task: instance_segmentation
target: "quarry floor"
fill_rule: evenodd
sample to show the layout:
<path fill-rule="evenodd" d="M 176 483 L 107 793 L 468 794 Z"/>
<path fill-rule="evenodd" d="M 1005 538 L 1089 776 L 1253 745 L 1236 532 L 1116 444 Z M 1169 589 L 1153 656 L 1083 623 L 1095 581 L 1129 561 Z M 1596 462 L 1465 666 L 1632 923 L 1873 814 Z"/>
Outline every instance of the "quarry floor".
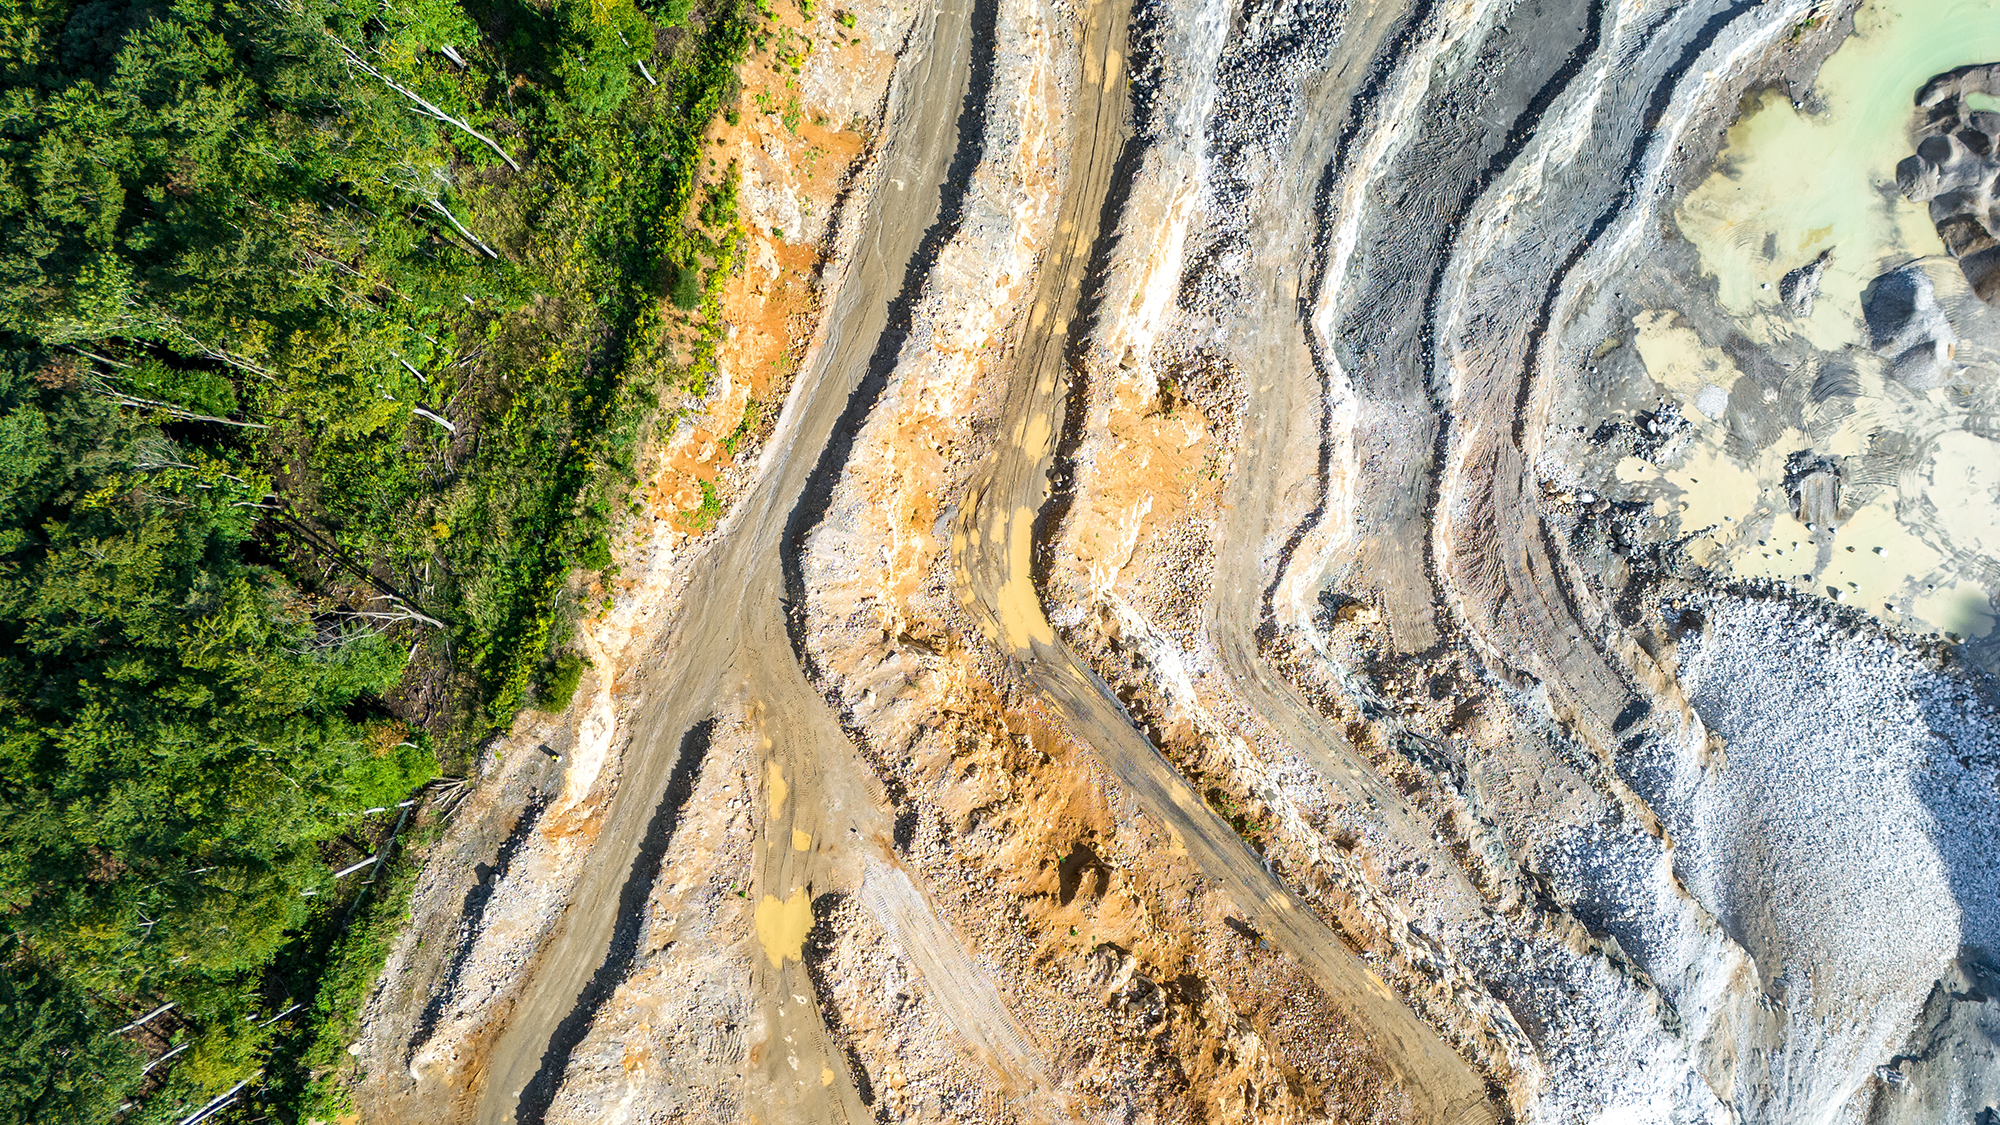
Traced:
<path fill-rule="evenodd" d="M 445 1122 L 1904 1122 L 1999 1101 L 2000 711 L 1976 597 L 1925 601 L 1939 587 L 1991 591 L 2000 561 L 1951 505 L 1978 509 L 1924 450 L 1991 438 L 2000 313 L 1946 292 L 1961 367 L 1943 385 L 1905 394 L 1855 354 L 1866 280 L 1938 251 L 1880 168 L 1819 204 L 1842 217 L 1799 230 L 1758 139 L 1851 112 L 1902 128 L 1873 104 L 1988 49 L 1976 34 L 1943 48 L 1896 45 L 1897 4 L 1777 3 L 946 0 L 938 5 L 784 10 L 712 146 L 742 170 L 748 264 L 725 295 L 721 379 L 674 415 L 579 642 L 593 666 L 568 713 L 528 716 L 495 747 L 426 867 L 354 1054 L 361 1120 Z M 1795 316 L 1761 288 L 1837 242 L 1818 309 Z M 1793 469 L 1822 454 L 1853 504 L 1808 530 Z M 1836 360 L 1861 370 L 1858 394 L 1820 396 Z M 1986 11 L 1960 4 L 1917 31 Z"/>

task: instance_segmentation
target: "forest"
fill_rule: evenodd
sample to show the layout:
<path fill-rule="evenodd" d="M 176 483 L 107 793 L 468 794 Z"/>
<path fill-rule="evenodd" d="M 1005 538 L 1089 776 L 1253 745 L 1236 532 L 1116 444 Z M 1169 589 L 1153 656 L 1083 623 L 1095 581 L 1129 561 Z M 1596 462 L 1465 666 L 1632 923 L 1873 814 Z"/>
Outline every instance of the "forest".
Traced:
<path fill-rule="evenodd" d="M 579 612 L 577 576 L 610 565 L 606 537 L 665 386 L 699 386 L 713 343 L 715 293 L 738 254 L 732 170 L 703 153 L 704 129 L 736 96 L 735 70 L 762 15 L 733 0 L 12 0 L 0 14 L 0 1122 L 291 1122 L 340 1116 L 352 1021 L 404 909 L 408 813 L 459 789 L 481 742 L 526 706 L 560 709 L 583 667 L 566 643 Z"/>

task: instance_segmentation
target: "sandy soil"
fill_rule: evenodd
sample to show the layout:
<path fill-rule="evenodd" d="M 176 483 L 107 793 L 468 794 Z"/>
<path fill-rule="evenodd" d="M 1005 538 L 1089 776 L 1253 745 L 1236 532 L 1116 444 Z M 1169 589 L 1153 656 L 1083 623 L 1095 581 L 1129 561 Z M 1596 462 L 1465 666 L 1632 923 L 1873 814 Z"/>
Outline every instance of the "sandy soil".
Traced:
<path fill-rule="evenodd" d="M 1926 226 L 1889 169 L 1810 184 L 1839 236 L 1785 226 L 1775 172 L 1842 113 L 1893 123 L 1931 53 L 1883 46 L 1896 5 L 1835 2 L 1098 3 L 991 1 L 798 15 L 746 69 L 742 112 L 710 141 L 744 176 L 747 265 L 725 296 L 721 378 L 676 411 L 585 644 L 594 664 L 572 715 L 531 719 L 500 747 L 431 864 L 358 1051 L 369 1120 L 594 1121 L 1904 1122 L 1993 1105 L 2000 707 L 1972 610 L 2000 572 L 1984 524 L 2000 315 L 1977 296 L 1973 242 L 1910 268 L 1894 326 L 1861 295 L 1904 261 L 1867 257 L 1839 224 L 1939 234 L 1964 208 Z"/>

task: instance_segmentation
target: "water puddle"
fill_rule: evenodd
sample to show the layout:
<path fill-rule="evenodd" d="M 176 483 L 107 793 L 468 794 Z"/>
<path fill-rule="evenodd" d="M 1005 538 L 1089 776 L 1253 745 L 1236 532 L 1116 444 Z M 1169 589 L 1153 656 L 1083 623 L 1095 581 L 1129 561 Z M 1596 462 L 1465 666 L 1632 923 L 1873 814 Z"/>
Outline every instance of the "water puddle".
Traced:
<path fill-rule="evenodd" d="M 2000 61 L 2000 0 L 1871 0 L 1855 16 L 1855 33 L 1828 59 L 1816 84 L 1823 111 L 1807 114 L 1780 91 L 1755 95 L 1730 133 L 1717 169 L 1682 203 L 1675 217 L 1738 331 L 1793 370 L 1847 370 L 1853 386 L 1832 397 L 1778 379 L 1746 377 L 1742 349 L 1726 353 L 1671 310 L 1646 311 L 1634 319 L 1636 350 L 1663 396 L 1677 402 L 1690 432 L 1649 459 L 1627 457 L 1614 475 L 1634 495 L 1652 497 L 1656 514 L 1674 517 L 1697 562 L 1736 577 L 1777 579 L 1911 627 L 1971 639 L 1991 636 L 1995 627 L 1993 575 L 2000 566 L 2000 447 L 1989 424 L 2000 395 L 2000 372 L 1988 363 L 1956 368 L 1935 389 L 1895 383 L 1872 351 L 1861 308 L 1863 287 L 1890 270 L 1921 259 L 1956 330 L 1987 357 L 2000 343 L 1989 315 L 1957 280 L 1925 206 L 1905 200 L 1895 187 L 1895 165 L 1910 153 L 1914 94 L 1931 76 L 1961 66 Z M 1785 477 L 1795 455 L 1822 455 L 1841 465 L 1837 514 L 1814 525 Z M 1796 317 L 1784 306 L 1781 278 L 1831 250 L 1810 317 Z M 1979 95 L 1974 108 L 2000 108 L 2000 98 Z"/>
<path fill-rule="evenodd" d="M 1996 616 L 1981 578 L 2000 558 L 2000 443 L 1963 428 L 1972 420 L 1948 389 L 1919 394 L 1870 380 L 1854 408 L 1810 434 L 1791 424 L 1774 429 L 1747 450 L 1742 419 L 1765 397 L 1759 386 L 1669 310 L 1649 310 L 1634 318 L 1634 346 L 1662 397 L 1678 402 L 1687 433 L 1647 457 L 1627 456 L 1612 475 L 1629 496 L 1653 499 L 1655 515 L 1673 518 L 1696 563 L 1737 578 L 1779 580 L 1901 624 L 1969 639 L 1992 635 Z M 1870 465 L 1883 442 L 1903 443 L 1902 470 L 1889 481 L 1850 480 L 1841 493 L 1836 518 L 1821 524 L 1806 522 L 1785 476 L 1794 454 L 1820 452 L 1848 463 L 1852 477 L 1881 476 Z"/>
<path fill-rule="evenodd" d="M 1895 165 L 1912 151 L 1908 132 L 1917 89 L 1930 77 L 1955 67 L 2000 60 L 2000 0 L 1880 0 L 1863 5 L 1855 18 L 1855 33 L 1826 61 L 1815 86 L 1826 110 L 1810 115 L 1799 112 L 1782 91 L 1760 94 L 1729 133 L 1720 168 L 1681 205 L 1678 225 L 1699 249 L 1704 271 L 1718 278 L 1722 305 L 1738 317 L 1756 320 L 1779 310 L 1778 283 L 1783 274 L 1831 247 L 1835 254 L 1822 282 L 1822 297 L 1805 333 L 1820 347 L 1835 347 L 1859 340 L 1856 312 L 1862 287 L 1885 269 L 1910 258 L 1944 253 L 1925 207 L 1902 199 L 1894 184 Z"/>
<path fill-rule="evenodd" d="M 781 818 L 788 795 L 788 786 L 779 764 L 775 761 L 767 762 L 767 785 L 770 816 L 773 820 Z"/>
<path fill-rule="evenodd" d="M 782 900 L 768 894 L 762 897 L 755 910 L 755 928 L 760 942 L 773 968 L 779 968 L 785 958 L 801 962 L 804 942 L 815 924 L 810 902 L 805 890 L 794 890 L 788 899 Z"/>
<path fill-rule="evenodd" d="M 1010 647 L 1017 651 L 1030 651 L 1035 641 L 1047 646 L 1054 643 L 1053 631 L 1043 614 L 1031 577 L 1033 511 L 1024 505 L 1015 508 L 1004 530 L 1008 540 L 1009 576 L 999 595 L 999 610 Z M 990 533 L 997 536 L 1003 531 L 996 526 Z"/>

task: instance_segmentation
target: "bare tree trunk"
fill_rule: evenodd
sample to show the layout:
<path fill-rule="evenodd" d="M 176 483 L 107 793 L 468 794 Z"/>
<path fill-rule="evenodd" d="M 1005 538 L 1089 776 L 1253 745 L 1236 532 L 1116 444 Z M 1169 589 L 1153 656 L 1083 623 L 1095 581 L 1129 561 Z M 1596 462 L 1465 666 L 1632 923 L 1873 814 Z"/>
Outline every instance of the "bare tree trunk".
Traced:
<path fill-rule="evenodd" d="M 463 236 L 491 259 L 498 260 L 499 256 L 496 251 L 462 225 L 452 211 L 435 198 L 428 198 L 424 201 L 430 209 L 441 215 Z"/>
<path fill-rule="evenodd" d="M 648 81 L 650 86 L 657 87 L 658 83 L 648 68 L 644 60 L 634 58 L 641 75 Z M 622 43 L 630 49 L 630 43 L 622 31 L 617 33 Z"/>
<path fill-rule="evenodd" d="M 516 172 L 522 171 L 520 165 L 496 142 L 461 119 L 451 115 L 407 87 L 401 85 L 368 63 L 351 48 L 328 31 L 328 37 L 339 48 L 350 64 L 366 72 L 411 101 L 426 115 L 455 127 L 483 143 L 498 155 Z"/>
<path fill-rule="evenodd" d="M 396 608 L 392 611 L 364 610 L 352 611 L 353 616 L 367 620 L 394 623 L 404 621 L 417 621 L 440 629 L 444 628 L 443 623 L 411 607 L 409 603 L 393 595 L 378 595 L 367 600 L 371 602 L 386 601 Z"/>
<path fill-rule="evenodd" d="M 451 433 L 456 434 L 456 426 L 451 421 L 423 407 L 412 407 L 412 414 L 429 420 L 441 426 Z"/>
<path fill-rule="evenodd" d="M 192 412 L 168 403 L 136 397 L 124 392 L 106 387 L 101 391 L 105 396 L 122 405 L 164 412 L 182 420 L 221 424 L 241 428 L 269 429 L 267 424 L 235 420 Z"/>
<path fill-rule="evenodd" d="M 174 1008 L 176 1004 L 169 1001 L 112 1033 L 121 1035 L 137 1029 L 154 1018 Z"/>
<path fill-rule="evenodd" d="M 251 1082 L 253 1078 L 246 1078 L 193 1114 L 181 1120 L 178 1125 L 195 1125 L 231 1103 L 238 1093 Z M 261 1070 L 257 1073 L 261 1076 Z"/>
<path fill-rule="evenodd" d="M 122 369 L 131 369 L 134 365 L 109 358 L 100 354 L 78 348 L 73 345 L 65 345 L 66 348 L 74 353 L 111 366 Z"/>
<path fill-rule="evenodd" d="M 142 1076 L 190 1048 L 195 1042 L 191 1040 L 176 1047 L 149 1063 L 142 1070 Z"/>

